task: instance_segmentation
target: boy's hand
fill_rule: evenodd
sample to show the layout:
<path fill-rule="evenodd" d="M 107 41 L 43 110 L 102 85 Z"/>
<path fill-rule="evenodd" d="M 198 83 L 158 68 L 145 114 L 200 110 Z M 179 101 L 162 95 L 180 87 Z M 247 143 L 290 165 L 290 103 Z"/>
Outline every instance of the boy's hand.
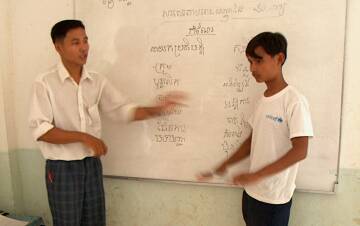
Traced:
<path fill-rule="evenodd" d="M 211 172 L 204 172 L 202 173 L 201 173 L 197 175 L 196 176 L 197 180 L 200 182 L 206 182 L 212 179 L 213 177 L 213 173 Z"/>
<path fill-rule="evenodd" d="M 93 136 L 88 134 L 84 134 L 82 140 L 84 145 L 92 149 L 93 150 L 96 157 L 100 157 L 101 155 L 105 155 L 107 152 L 107 147 L 104 142 L 100 139 L 97 138 Z"/>
<path fill-rule="evenodd" d="M 240 174 L 234 177 L 233 179 L 233 183 L 236 185 L 248 185 L 256 182 L 261 178 L 255 173 L 246 173 L 244 174 Z"/>
<path fill-rule="evenodd" d="M 223 165 L 219 167 L 214 171 L 210 171 L 201 173 L 197 175 L 196 176 L 197 180 L 201 182 L 206 182 L 210 180 L 216 175 L 223 176 L 225 174 L 227 169 L 225 165 L 224 167 Z"/>

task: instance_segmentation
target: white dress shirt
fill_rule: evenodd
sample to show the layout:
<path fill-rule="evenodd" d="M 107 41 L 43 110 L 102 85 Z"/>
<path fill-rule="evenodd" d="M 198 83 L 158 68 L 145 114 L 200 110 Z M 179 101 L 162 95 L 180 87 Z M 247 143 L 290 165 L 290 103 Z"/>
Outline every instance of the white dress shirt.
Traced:
<path fill-rule="evenodd" d="M 38 76 L 34 83 L 30 111 L 29 121 L 34 139 L 36 140 L 48 131 L 54 127 L 69 131 L 79 131 L 90 134 L 98 138 L 101 138 L 101 124 L 99 111 L 105 114 L 115 121 L 130 121 L 133 117 L 136 105 L 129 103 L 125 97 L 114 88 L 106 78 L 96 73 L 87 71 L 85 67 L 83 67 L 81 78 L 78 85 L 69 74 L 64 66 L 61 62 L 49 71 Z M 46 159 L 57 160 L 79 160 L 89 156 L 94 156 L 93 151 L 79 142 L 66 144 L 53 144 L 46 142 L 39 141 L 41 152 Z"/>

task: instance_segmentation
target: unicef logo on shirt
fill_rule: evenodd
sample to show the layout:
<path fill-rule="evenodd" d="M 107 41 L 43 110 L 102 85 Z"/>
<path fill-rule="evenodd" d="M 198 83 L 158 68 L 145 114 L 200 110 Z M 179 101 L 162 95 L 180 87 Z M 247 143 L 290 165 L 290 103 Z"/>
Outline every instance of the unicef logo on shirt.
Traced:
<path fill-rule="evenodd" d="M 280 117 L 270 115 L 266 115 L 266 118 L 273 120 L 274 122 L 281 123 L 283 122 L 283 119 Z"/>

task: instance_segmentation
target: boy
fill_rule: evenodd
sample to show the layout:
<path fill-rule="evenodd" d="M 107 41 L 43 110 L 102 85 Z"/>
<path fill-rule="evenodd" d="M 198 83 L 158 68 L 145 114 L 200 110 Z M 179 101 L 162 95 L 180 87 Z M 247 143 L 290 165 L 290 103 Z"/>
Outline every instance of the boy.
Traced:
<path fill-rule="evenodd" d="M 35 81 L 30 112 L 30 126 L 35 140 L 39 142 L 42 153 L 46 160 L 46 181 L 49 203 L 53 219 L 54 226 L 105 226 L 105 205 L 102 175 L 102 168 L 100 157 L 106 154 L 107 148 L 101 138 L 101 125 L 99 111 L 113 119 L 126 121 L 141 120 L 160 115 L 161 113 L 179 105 L 179 101 L 185 97 L 181 94 L 169 95 L 160 105 L 152 107 L 138 107 L 127 102 L 126 98 L 122 95 L 103 77 L 96 73 L 90 72 L 84 66 L 87 60 L 89 48 L 88 38 L 83 23 L 77 20 L 64 20 L 55 24 L 51 31 L 51 37 L 55 47 L 61 58 L 59 64 L 49 71 L 39 76 Z"/>
<path fill-rule="evenodd" d="M 308 138 L 314 136 L 308 104 L 305 98 L 293 87 L 287 84 L 282 73 L 282 68 L 287 56 L 287 42 L 284 36 L 279 33 L 263 32 L 251 39 L 246 48 L 246 55 L 250 64 L 250 70 L 258 83 L 264 82 L 267 88 L 257 104 L 254 111 L 249 120 L 252 131 L 250 135 L 233 155 L 217 167 L 213 173 L 205 173 L 199 176 L 200 181 L 208 180 L 215 174 L 224 174 L 229 166 L 245 158 L 250 156 L 250 167 L 248 173 L 234 175 L 233 183 L 244 186 L 242 205 L 243 217 L 247 226 L 288 226 L 292 197 L 295 187 L 295 181 L 299 162 L 307 156 Z"/>

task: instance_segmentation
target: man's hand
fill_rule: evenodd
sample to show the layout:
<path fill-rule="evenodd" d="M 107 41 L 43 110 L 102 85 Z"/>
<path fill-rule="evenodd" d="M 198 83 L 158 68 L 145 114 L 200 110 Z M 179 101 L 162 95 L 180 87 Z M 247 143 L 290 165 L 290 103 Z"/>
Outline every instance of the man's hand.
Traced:
<path fill-rule="evenodd" d="M 154 106 L 148 107 L 138 107 L 135 111 L 133 119 L 134 121 L 147 119 L 150 118 L 164 115 L 165 114 L 171 114 L 173 109 L 177 106 L 187 106 L 181 102 L 188 98 L 187 97 L 184 92 L 176 92 L 172 91 L 158 99 L 158 103 Z"/>
<path fill-rule="evenodd" d="M 233 183 L 236 185 L 248 185 L 256 182 L 261 178 L 255 173 L 244 173 L 246 174 L 242 174 L 236 175 L 233 179 Z"/>
<path fill-rule="evenodd" d="M 162 113 L 163 112 L 173 109 L 176 106 L 184 106 L 186 105 L 181 102 L 187 99 L 187 95 L 183 92 L 177 91 L 173 91 L 168 93 L 159 101 L 158 105 L 161 109 Z"/>
<path fill-rule="evenodd" d="M 105 155 L 107 152 L 107 147 L 103 141 L 93 136 L 88 134 L 84 134 L 82 140 L 83 144 L 88 147 L 92 149 L 93 150 L 96 157 L 100 157 L 101 155 Z"/>

